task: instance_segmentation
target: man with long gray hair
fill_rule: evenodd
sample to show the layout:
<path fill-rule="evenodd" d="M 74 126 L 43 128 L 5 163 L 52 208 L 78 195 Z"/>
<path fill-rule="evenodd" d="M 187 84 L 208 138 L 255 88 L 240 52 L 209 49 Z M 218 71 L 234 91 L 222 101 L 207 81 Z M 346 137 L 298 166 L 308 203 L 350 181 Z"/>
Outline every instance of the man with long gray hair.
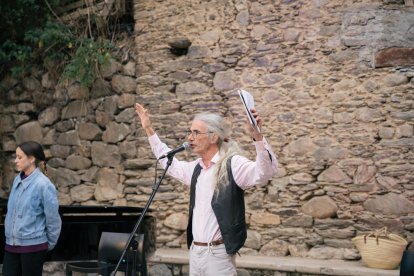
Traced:
<path fill-rule="evenodd" d="M 255 185 L 267 183 L 275 173 L 277 168 L 277 160 L 270 146 L 261 133 L 255 130 L 251 124 L 247 121 L 247 128 L 256 148 L 256 160 L 252 161 L 240 155 L 240 150 L 236 142 L 230 139 L 230 128 L 223 117 L 210 113 L 202 113 L 195 116 L 189 129 L 187 138 L 193 152 L 201 157 L 191 162 L 181 161 L 174 158 L 169 169 L 168 174 L 190 187 L 189 220 L 187 230 L 187 244 L 190 251 L 190 276 L 201 275 L 213 276 L 220 275 L 237 275 L 235 264 L 235 255 L 244 244 L 247 236 L 247 227 L 245 219 L 244 190 Z M 134 108 L 148 137 L 151 148 L 157 158 L 171 151 L 166 144 L 162 143 L 152 127 L 148 110 L 144 108 L 141 104 L 137 103 Z M 264 121 L 253 108 L 251 111 L 261 129 Z M 166 166 L 167 160 L 163 159 L 159 161 L 164 168 Z"/>

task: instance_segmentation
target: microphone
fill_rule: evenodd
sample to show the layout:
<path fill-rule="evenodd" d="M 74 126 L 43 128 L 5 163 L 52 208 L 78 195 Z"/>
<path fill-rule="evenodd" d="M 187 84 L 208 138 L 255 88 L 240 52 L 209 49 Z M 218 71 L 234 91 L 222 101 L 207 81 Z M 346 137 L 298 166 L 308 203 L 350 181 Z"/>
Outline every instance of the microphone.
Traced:
<path fill-rule="evenodd" d="M 168 157 L 171 157 L 177 153 L 188 149 L 190 148 L 190 144 L 188 142 L 184 142 L 182 145 L 172 150 L 158 158 L 158 160 Z"/>

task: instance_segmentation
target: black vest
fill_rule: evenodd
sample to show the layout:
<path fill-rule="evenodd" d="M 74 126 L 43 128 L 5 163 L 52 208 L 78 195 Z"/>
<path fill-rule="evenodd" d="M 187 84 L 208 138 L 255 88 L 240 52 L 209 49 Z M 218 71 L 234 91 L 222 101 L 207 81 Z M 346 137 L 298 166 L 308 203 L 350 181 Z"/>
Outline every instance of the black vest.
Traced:
<path fill-rule="evenodd" d="M 247 236 L 247 228 L 245 220 L 244 190 L 237 186 L 231 170 L 231 158 L 229 158 L 227 162 L 227 167 L 229 183 L 226 185 L 221 185 L 219 193 L 215 192 L 212 199 L 211 205 L 217 219 L 225 246 L 227 254 L 234 255 L 243 246 Z M 189 249 L 193 240 L 192 229 L 192 225 L 193 209 L 195 205 L 195 192 L 197 180 L 202 168 L 198 163 L 194 170 L 191 181 L 189 212 L 189 219 L 187 229 L 187 244 Z"/>

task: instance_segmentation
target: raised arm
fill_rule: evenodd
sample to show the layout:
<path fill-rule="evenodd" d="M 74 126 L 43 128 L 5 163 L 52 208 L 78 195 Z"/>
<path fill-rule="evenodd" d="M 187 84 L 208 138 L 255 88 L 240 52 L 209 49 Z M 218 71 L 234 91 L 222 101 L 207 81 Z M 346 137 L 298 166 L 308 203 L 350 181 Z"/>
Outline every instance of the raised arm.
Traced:
<path fill-rule="evenodd" d="M 152 150 L 157 160 L 161 155 L 165 154 L 171 150 L 167 145 L 160 140 L 153 128 L 150 120 L 150 116 L 148 110 L 138 103 L 136 103 L 135 108 L 136 112 L 140 119 L 141 124 L 147 135 Z M 192 173 L 195 167 L 196 162 L 191 162 L 181 161 L 175 158 L 174 158 L 172 163 L 167 173 L 178 180 L 187 185 L 190 185 Z M 161 165 L 165 168 L 167 161 L 167 157 L 159 161 Z"/>
<path fill-rule="evenodd" d="M 149 114 L 148 110 L 144 108 L 141 104 L 137 103 L 135 105 L 135 110 L 140 119 L 142 127 L 146 132 L 147 136 L 149 137 L 155 134 L 155 131 L 154 131 L 151 123 Z"/>
<path fill-rule="evenodd" d="M 232 159 L 232 169 L 237 185 L 244 189 L 257 185 L 266 184 L 268 180 L 270 180 L 276 172 L 278 163 L 275 155 L 271 147 L 263 136 L 264 135 L 256 130 L 247 119 L 246 128 L 248 133 L 253 140 L 256 148 L 256 161 L 251 161 L 246 158 L 239 156 L 235 156 L 234 163 Z M 263 124 L 263 120 L 259 115 L 255 109 L 251 109 L 252 114 L 256 119 L 259 129 L 262 129 Z"/>

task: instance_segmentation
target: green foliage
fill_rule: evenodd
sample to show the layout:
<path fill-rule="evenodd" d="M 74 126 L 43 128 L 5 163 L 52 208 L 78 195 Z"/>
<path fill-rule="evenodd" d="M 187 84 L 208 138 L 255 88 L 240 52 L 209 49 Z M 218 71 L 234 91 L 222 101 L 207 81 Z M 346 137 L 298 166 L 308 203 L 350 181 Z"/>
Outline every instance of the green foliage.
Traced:
<path fill-rule="evenodd" d="M 31 49 L 29 46 L 25 45 L 21 45 L 16 43 L 9 40 L 8 40 L 3 43 L 1 50 L 0 48 L 0 60 L 2 63 L 6 63 L 10 62 L 15 61 L 19 63 L 19 66 L 11 67 L 11 71 L 14 75 L 23 73 L 24 69 L 25 62 L 26 62 L 31 53 Z"/>
<path fill-rule="evenodd" d="M 15 0 L 13 1 L 2 1 L 0 8 L 0 13 L 2 16 L 2 20 L 0 20 L 0 65 L 12 64 L 15 68 L 11 71 L 15 73 L 24 71 L 28 61 L 30 58 L 33 47 L 25 41 L 25 36 L 26 32 L 30 31 L 43 26 L 51 17 L 50 12 L 45 4 L 44 0 Z M 58 4 L 60 0 L 49 0 L 49 3 L 53 6 Z"/>
<path fill-rule="evenodd" d="M 45 22 L 49 20 L 52 16 L 44 0 L 14 0 L 12 1 L 1 1 L 0 10 L 0 14 L 2 15 L 2 19 L 0 22 L 0 41 L 13 41 L 19 44 L 23 42 L 26 31 L 43 26 Z M 57 6 L 60 1 L 58 0 L 48 0 L 48 3 L 53 7 Z"/>
<path fill-rule="evenodd" d="M 69 27 L 59 22 L 52 14 L 45 3 L 48 2 L 52 8 L 56 7 L 62 0 L 14 0 L 0 5 L 0 9 L 3 19 L 0 23 L 0 78 L 8 69 L 13 75 L 26 73 L 32 64 L 55 64 L 57 73 L 63 71 L 62 79 L 77 79 L 85 86 L 90 86 L 99 74 L 99 69 L 108 62 L 111 57 L 110 51 L 115 47 L 109 41 L 96 37 L 92 38 L 91 22 L 86 22 L 86 26 L 75 26 Z M 91 37 L 84 36 L 87 32 Z M 89 32 L 84 31 L 88 27 Z"/>
<path fill-rule="evenodd" d="M 28 70 L 33 63 L 37 63 L 57 61 L 57 63 L 61 63 L 71 59 L 74 51 L 72 45 L 75 43 L 76 39 L 65 25 L 55 22 L 48 21 L 45 26 L 31 29 L 25 32 L 23 41 L 20 43 L 8 40 L 0 47 L 0 59 L 3 63 L 8 62 L 14 63 L 11 69 L 12 75 L 21 74 Z"/>
<path fill-rule="evenodd" d="M 110 50 L 114 48 L 112 44 L 105 40 L 100 40 L 94 41 L 88 38 L 84 38 L 82 42 L 77 48 L 76 52 L 73 58 L 67 66 L 66 66 L 62 75 L 63 79 L 77 79 L 82 85 L 86 86 L 90 86 L 99 74 L 100 68 L 108 63 L 111 57 Z"/>
<path fill-rule="evenodd" d="M 75 43 L 76 39 L 71 33 L 68 28 L 64 25 L 60 23 L 51 22 L 47 22 L 43 28 L 39 28 L 26 32 L 25 37 L 25 42 L 34 45 L 33 58 L 35 59 L 40 57 L 46 62 L 58 60 L 65 60 L 70 57 L 73 50 L 73 44 Z"/>

